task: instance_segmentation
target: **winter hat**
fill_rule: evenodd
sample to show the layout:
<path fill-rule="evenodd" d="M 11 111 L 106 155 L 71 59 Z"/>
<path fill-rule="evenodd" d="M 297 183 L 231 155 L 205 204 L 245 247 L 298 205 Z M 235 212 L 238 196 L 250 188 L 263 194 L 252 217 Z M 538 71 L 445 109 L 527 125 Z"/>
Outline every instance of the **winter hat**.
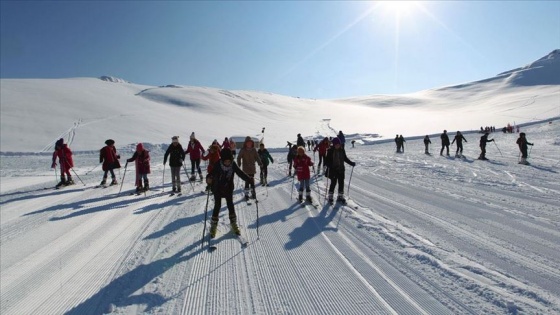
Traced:
<path fill-rule="evenodd" d="M 60 138 L 60 139 L 56 141 L 55 146 L 56 147 L 62 147 L 64 141 L 63 138 Z"/>
<path fill-rule="evenodd" d="M 143 145 L 142 143 L 138 143 L 136 147 L 136 151 L 139 152 L 143 151 L 144 149 Z"/>
<path fill-rule="evenodd" d="M 115 141 L 111 139 L 109 139 L 105 141 L 105 144 L 109 146 L 114 145 Z"/>
<path fill-rule="evenodd" d="M 195 134 L 193 131 L 190 136 L 191 141 L 192 140 L 195 139 Z"/>
<path fill-rule="evenodd" d="M 341 142 L 339 138 L 338 137 L 334 137 L 336 138 L 333 138 L 332 143 L 333 146 L 339 144 L 341 144 Z"/>
<path fill-rule="evenodd" d="M 178 143 L 179 142 L 178 138 L 180 137 L 177 136 L 173 136 L 172 138 L 172 142 L 177 142 Z"/>
<path fill-rule="evenodd" d="M 247 144 L 248 143 L 252 143 L 254 148 L 254 141 L 250 138 L 252 137 L 248 136 L 245 138 L 244 145 L 246 148 Z"/>
<path fill-rule="evenodd" d="M 226 149 L 222 149 L 220 152 L 221 159 L 222 161 L 229 160 L 233 161 L 233 157 L 232 153 L 230 149 L 224 148 Z"/>

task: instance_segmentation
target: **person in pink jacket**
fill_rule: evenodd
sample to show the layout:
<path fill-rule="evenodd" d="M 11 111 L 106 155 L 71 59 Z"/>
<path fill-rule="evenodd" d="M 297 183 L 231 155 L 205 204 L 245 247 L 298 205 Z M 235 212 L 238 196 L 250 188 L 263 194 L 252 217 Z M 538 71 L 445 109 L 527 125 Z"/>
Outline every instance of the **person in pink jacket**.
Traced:
<path fill-rule="evenodd" d="M 191 162 L 191 176 L 189 180 L 193 182 L 196 178 L 195 173 L 195 168 L 199 175 L 201 182 L 203 178 L 202 171 L 200 167 L 201 158 L 205 150 L 199 141 L 195 137 L 195 133 L 193 132 L 190 137 L 190 141 L 187 145 L 187 149 L 184 154 L 189 154 Z"/>
<path fill-rule="evenodd" d="M 136 192 L 138 193 L 149 190 L 149 184 L 148 175 L 150 172 L 150 158 L 149 151 L 144 148 L 142 143 L 138 143 L 136 147 L 136 151 L 131 158 L 127 159 L 127 163 L 130 162 L 135 161 L 136 171 Z M 144 187 L 142 187 L 142 179 L 144 182 Z"/>
<path fill-rule="evenodd" d="M 310 179 L 311 175 L 309 167 L 314 165 L 310 157 L 306 155 L 304 146 L 299 146 L 297 149 L 297 154 L 293 161 L 293 166 L 299 182 L 299 188 L 298 199 L 301 203 L 303 200 L 303 190 L 305 186 L 306 192 L 306 201 L 312 202 L 310 184 Z"/>
<path fill-rule="evenodd" d="M 63 138 L 61 138 L 55 142 L 55 151 L 53 152 L 51 168 L 56 168 L 56 159 L 59 159 L 61 175 L 60 176 L 61 181 L 56 185 L 57 188 L 74 184 L 74 182 L 71 175 L 70 170 L 74 166 L 73 163 L 72 153 L 69 147 L 64 142 Z M 65 175 L 68 177 L 66 181 Z"/>

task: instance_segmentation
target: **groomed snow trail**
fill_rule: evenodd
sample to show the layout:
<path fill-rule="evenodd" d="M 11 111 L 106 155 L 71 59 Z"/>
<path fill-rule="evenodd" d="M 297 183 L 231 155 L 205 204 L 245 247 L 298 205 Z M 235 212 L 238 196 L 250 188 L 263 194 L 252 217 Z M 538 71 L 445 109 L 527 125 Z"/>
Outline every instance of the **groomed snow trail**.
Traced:
<path fill-rule="evenodd" d="M 58 190 L 40 188 L 53 183 L 36 179 L 45 176 L 40 168 L 27 170 L 23 177 L 2 177 L 3 183 L 14 183 L 14 190 L 4 189 L 0 199 L 1 229 L 0 310 L 1 314 L 145 314 L 407 314 L 560 313 L 560 231 L 560 180 L 554 159 L 560 152 L 557 145 L 534 155 L 535 166 L 519 166 L 515 160 L 516 148 L 508 145 L 514 135 L 494 134 L 505 156 L 488 162 L 474 161 L 475 145 L 465 148 L 466 160 L 424 155 L 421 151 L 395 154 L 390 143 L 347 149 L 349 157 L 358 163 L 353 172 L 348 205 L 324 206 L 326 178 L 318 177 L 312 183 L 312 194 L 319 207 L 296 205 L 291 178 L 286 176 L 285 153 L 272 153 L 276 163 L 269 165 L 269 187 L 257 186 L 258 203 L 242 199 L 242 185 L 238 180 L 234 200 L 240 226 L 249 243 L 245 248 L 229 231 L 229 219 L 224 205 L 221 211 L 216 251 L 210 252 L 201 243 L 206 208 L 209 216 L 214 203 L 211 195 L 208 204 L 203 184 L 183 184 L 184 196 L 169 196 L 169 183 L 161 184 L 163 165 L 155 163 L 150 176 L 152 191 L 140 196 L 130 195 L 133 179 L 127 178 L 121 195 L 117 196 L 118 187 L 93 188 L 100 179 L 100 172 L 82 176 L 97 156 L 85 154 L 75 156 L 76 170 L 85 182 Z M 32 162 L 35 157 L 3 157 L 3 167 L 15 167 Z M 544 139 L 558 130 L 541 127 Z M 406 149 L 421 147 L 420 141 L 409 141 Z M 476 142 L 477 134 L 466 135 L 470 143 Z M 154 162 L 162 160 L 157 151 L 152 153 Z"/>

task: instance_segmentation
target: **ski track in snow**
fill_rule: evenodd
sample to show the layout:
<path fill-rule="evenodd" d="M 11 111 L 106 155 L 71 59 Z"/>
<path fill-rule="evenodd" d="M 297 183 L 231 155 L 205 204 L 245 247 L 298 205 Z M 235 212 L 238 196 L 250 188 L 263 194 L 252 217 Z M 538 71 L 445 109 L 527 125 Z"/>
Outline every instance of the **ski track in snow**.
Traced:
<path fill-rule="evenodd" d="M 560 154 L 559 146 L 552 146 L 533 158 L 543 164 L 532 166 L 517 165 L 513 135 L 493 134 L 502 148 L 503 158 L 489 148 L 490 162 L 475 161 L 477 135 L 470 134 L 465 149 L 466 160 L 423 154 L 420 141 L 408 141 L 405 154 L 395 154 L 391 143 L 359 147 L 347 150 L 349 157 L 358 163 L 353 172 L 348 205 L 324 205 L 326 177 L 312 182 L 312 194 L 319 207 L 295 203 L 297 193 L 286 173 L 285 153 L 272 153 L 276 163 L 269 165 L 269 187 L 257 186 L 258 203 L 243 201 L 240 180 L 234 196 L 238 221 L 249 244 L 245 248 L 229 231 L 229 218 L 223 202 L 220 216 L 217 250 L 210 252 L 201 242 L 206 208 L 208 212 L 207 231 L 214 202 L 201 192 L 205 185 L 183 183 L 183 196 L 169 196 L 169 182 L 162 187 L 162 164 L 154 164 L 150 177 L 152 190 L 145 195 L 131 195 L 133 178 L 127 177 L 121 194 L 117 196 L 119 186 L 93 189 L 101 177 L 101 170 L 80 176 L 85 182 L 57 190 L 41 188 L 55 181 L 31 179 L 24 185 L 25 176 L 47 176 L 32 163 L 47 162 L 51 158 L 3 157 L 3 168 L 31 164 L 21 175 L 2 170 L 3 183 L 14 183 L 14 189 L 3 188 L 1 197 L 1 252 L 0 313 L 5 314 L 96 314 L 114 312 L 125 314 L 155 313 L 164 314 L 405 314 L 560 313 L 560 178 L 554 157 Z M 83 175 L 97 155 L 75 155 L 76 172 Z M 557 134 L 557 128 L 542 133 L 543 137 Z M 257 234 L 257 204 L 259 216 L 259 238 Z M 155 151 L 153 160 L 161 159 Z"/>

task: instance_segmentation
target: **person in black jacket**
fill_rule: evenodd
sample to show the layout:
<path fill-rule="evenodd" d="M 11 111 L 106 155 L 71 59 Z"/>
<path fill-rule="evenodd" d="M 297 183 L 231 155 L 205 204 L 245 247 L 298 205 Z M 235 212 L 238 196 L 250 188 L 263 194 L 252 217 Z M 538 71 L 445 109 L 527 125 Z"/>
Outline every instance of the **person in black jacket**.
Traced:
<path fill-rule="evenodd" d="M 181 169 L 183 162 L 185 158 L 185 154 L 184 150 L 182 146 L 179 142 L 178 136 L 173 136 L 171 144 L 165 152 L 163 164 L 165 165 L 169 156 L 169 164 L 171 171 L 172 191 L 181 193 L 181 181 L 180 177 Z"/>
<path fill-rule="evenodd" d="M 347 158 L 345 151 L 341 146 L 341 142 L 339 138 L 334 138 L 332 141 L 333 146 L 327 150 L 327 154 L 325 160 L 325 164 L 327 167 L 327 176 L 331 181 L 329 188 L 328 196 L 328 200 L 331 205 L 334 202 L 333 198 L 334 190 L 338 183 L 338 194 L 337 201 L 344 203 L 346 202 L 344 195 L 344 184 L 345 172 L 344 163 L 347 163 L 352 166 L 356 164 Z"/>
<path fill-rule="evenodd" d="M 425 154 L 430 154 L 429 151 L 429 144 L 431 144 L 431 141 L 428 135 L 427 134 L 424 138 L 423 143 L 424 141 L 425 149 Z"/>
<path fill-rule="evenodd" d="M 451 144 L 457 142 L 457 148 L 455 157 L 462 157 L 463 147 L 462 141 L 469 142 L 464 137 L 460 131 L 457 131 L 457 133 L 453 140 Z"/>
<path fill-rule="evenodd" d="M 533 143 L 529 143 L 526 138 L 526 134 L 523 132 L 519 134 L 519 137 L 516 142 L 518 145 L 521 152 L 521 159 L 519 163 L 520 164 L 530 165 L 528 161 L 527 163 L 528 153 L 528 145 L 534 146 L 533 145 Z"/>
<path fill-rule="evenodd" d="M 440 155 L 444 155 L 443 154 L 444 149 L 446 149 L 447 156 L 449 156 L 449 149 L 450 141 L 446 131 L 445 129 L 442 135 L 441 133 L 440 139 L 441 137 L 442 147 L 440 153 Z"/>
<path fill-rule="evenodd" d="M 233 160 L 233 156 L 230 149 L 222 149 L 220 153 L 220 161 L 215 163 L 211 173 L 207 175 L 206 181 L 208 185 L 211 185 L 214 198 L 214 207 L 211 219 L 210 232 L 210 237 L 213 238 L 216 236 L 219 217 L 219 213 L 221 206 L 221 199 L 225 197 L 229 215 L 230 223 L 232 232 L 240 236 L 240 231 L 238 225 L 233 201 L 234 179 L 234 174 L 237 174 L 240 178 L 249 183 L 254 185 L 254 179 L 242 171 Z"/>
<path fill-rule="evenodd" d="M 485 157 L 486 151 L 486 143 L 489 142 L 494 142 L 494 139 L 488 140 L 489 132 L 485 132 L 485 133 L 480 139 L 480 143 L 481 153 L 478 159 L 481 160 L 489 160 Z"/>
<path fill-rule="evenodd" d="M 292 145 L 289 147 L 289 151 L 287 156 L 288 168 L 288 176 L 292 177 L 292 170 L 293 160 L 297 154 L 297 147 L 296 145 Z M 294 174 L 295 176 L 295 173 Z"/>

